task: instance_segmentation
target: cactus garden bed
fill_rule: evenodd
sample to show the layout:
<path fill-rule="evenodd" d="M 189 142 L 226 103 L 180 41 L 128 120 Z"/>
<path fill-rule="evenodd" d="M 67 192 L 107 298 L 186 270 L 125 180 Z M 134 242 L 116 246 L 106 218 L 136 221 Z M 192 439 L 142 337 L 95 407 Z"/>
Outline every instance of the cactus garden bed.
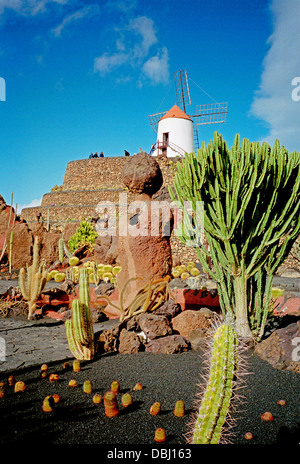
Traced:
<path fill-rule="evenodd" d="M 81 363 L 81 370 L 75 373 L 72 368 L 72 359 L 65 359 L 71 366 L 66 368 L 63 361 L 48 364 L 47 375 L 43 378 L 40 364 L 16 371 L 8 371 L 0 374 L 0 382 L 6 382 L 6 392 L 4 397 L 0 399 L 0 441 L 2 449 L 7 445 L 21 444 L 23 453 L 27 446 L 60 444 L 64 445 L 87 444 L 101 445 L 99 451 L 101 455 L 116 446 L 136 445 L 145 444 L 157 448 L 157 444 L 154 440 L 155 430 L 162 427 L 166 433 L 166 445 L 180 445 L 185 449 L 192 449 L 194 457 L 200 451 L 187 444 L 185 436 L 190 430 L 189 424 L 195 410 L 195 399 L 201 374 L 205 373 L 202 355 L 198 353 L 188 352 L 173 356 L 152 354 L 101 356 L 88 363 Z M 299 420 L 297 395 L 300 385 L 299 374 L 274 369 L 267 363 L 260 359 L 250 350 L 247 355 L 248 369 L 253 374 L 246 377 L 246 387 L 243 392 L 244 400 L 236 412 L 236 422 L 230 433 L 230 441 L 234 444 L 278 444 L 286 446 L 299 445 Z M 114 417 L 106 417 L 103 399 L 104 395 L 111 387 L 111 383 L 116 380 L 120 383 L 120 389 L 117 398 L 119 414 Z M 52 410 L 48 412 L 43 410 L 43 400 L 50 395 L 58 395 L 59 402 L 54 404 Z M 13 375 L 16 381 L 24 381 L 26 390 L 14 393 L 14 386 L 8 386 L 8 378 Z M 174 406 L 179 399 L 185 402 L 185 415 L 181 417 L 174 416 Z M 130 393 L 134 403 L 128 407 L 122 406 L 122 397 L 126 393 Z M 150 408 L 156 402 L 161 403 L 161 411 L 156 415 L 150 414 Z M 91 380 L 93 392 L 88 394 L 83 391 L 83 385 L 86 380 Z M 274 420 L 267 422 L 260 417 L 266 412 L 270 412 Z M 98 404 L 93 401 L 94 394 L 99 394 L 103 400 Z M 72 388 L 68 385 L 73 378 L 78 386 Z M 50 374 L 58 374 L 58 380 L 51 381 Z M 133 389 L 138 382 L 144 387 L 140 390 Z M 247 433 L 252 435 L 252 439 L 245 438 Z M 47 364 L 47 352 L 44 362 Z"/>

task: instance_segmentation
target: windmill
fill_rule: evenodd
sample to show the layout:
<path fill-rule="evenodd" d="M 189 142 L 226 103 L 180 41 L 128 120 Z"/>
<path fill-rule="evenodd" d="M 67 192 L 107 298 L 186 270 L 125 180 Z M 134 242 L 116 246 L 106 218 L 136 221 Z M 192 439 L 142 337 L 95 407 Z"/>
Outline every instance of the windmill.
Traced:
<path fill-rule="evenodd" d="M 196 105 L 196 115 L 186 115 L 186 107 L 191 104 L 191 100 L 187 74 L 185 68 L 174 73 L 175 88 L 176 94 L 176 104 L 168 111 L 153 114 L 148 116 L 153 130 L 157 135 L 157 141 L 152 147 L 150 153 L 154 155 L 162 154 L 168 156 L 184 156 L 186 152 L 194 151 L 199 148 L 198 130 L 197 126 L 218 123 L 226 123 L 228 104 L 227 102 L 220 103 L 216 102 L 209 104 Z"/>

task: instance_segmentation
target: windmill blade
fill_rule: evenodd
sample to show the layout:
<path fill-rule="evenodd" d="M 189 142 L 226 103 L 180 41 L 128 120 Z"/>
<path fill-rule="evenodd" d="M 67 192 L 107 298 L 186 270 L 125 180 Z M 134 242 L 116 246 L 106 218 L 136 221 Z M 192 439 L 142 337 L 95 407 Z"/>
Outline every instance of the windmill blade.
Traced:
<path fill-rule="evenodd" d="M 176 92 L 176 97 L 177 105 L 181 107 L 185 113 L 186 111 L 186 106 L 191 104 L 191 101 L 189 88 L 187 74 L 186 70 L 184 69 L 185 70 L 180 70 L 174 73 L 175 88 Z"/>
<path fill-rule="evenodd" d="M 190 117 L 195 118 L 195 125 L 201 125 L 217 123 L 225 123 L 228 111 L 228 102 L 224 102 L 222 103 L 215 103 L 209 104 L 197 105 L 197 114 Z"/>
<path fill-rule="evenodd" d="M 167 112 L 168 111 L 163 111 L 165 112 L 156 113 L 148 116 L 150 121 L 151 126 L 155 134 L 156 132 L 157 134 L 158 127 L 158 123 L 162 116 L 164 116 Z"/>

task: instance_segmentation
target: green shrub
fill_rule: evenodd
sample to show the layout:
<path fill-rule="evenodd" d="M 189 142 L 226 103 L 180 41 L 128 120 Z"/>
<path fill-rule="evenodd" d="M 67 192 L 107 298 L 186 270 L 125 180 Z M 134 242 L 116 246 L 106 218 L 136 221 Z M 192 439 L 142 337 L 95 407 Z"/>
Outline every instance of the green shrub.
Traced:
<path fill-rule="evenodd" d="M 80 225 L 77 229 L 74 235 L 68 240 L 68 246 L 72 254 L 75 250 L 84 245 L 88 245 L 89 249 L 92 251 L 94 247 L 96 239 L 98 235 L 94 228 L 89 222 L 85 221 L 81 221 Z"/>

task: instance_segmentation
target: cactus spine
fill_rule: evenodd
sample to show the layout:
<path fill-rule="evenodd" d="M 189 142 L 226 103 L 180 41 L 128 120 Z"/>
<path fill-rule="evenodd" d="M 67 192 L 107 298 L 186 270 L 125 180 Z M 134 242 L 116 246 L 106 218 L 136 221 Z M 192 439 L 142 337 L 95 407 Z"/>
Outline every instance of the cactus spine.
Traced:
<path fill-rule="evenodd" d="M 45 268 L 44 263 L 39 264 L 39 241 L 37 235 L 35 238 L 33 250 L 33 262 L 31 266 L 27 266 L 27 270 L 21 267 L 19 274 L 19 286 L 24 299 L 28 301 L 28 319 L 31 319 L 33 314 L 36 307 L 36 301 L 39 296 L 44 288 L 46 284 L 47 280 L 47 272 Z"/>
<path fill-rule="evenodd" d="M 193 432 L 193 444 L 214 444 L 219 443 L 221 435 L 222 428 L 226 420 L 232 396 L 234 384 L 234 379 L 237 369 L 238 356 L 237 349 L 238 344 L 235 330 L 229 325 L 225 323 L 218 327 L 214 335 L 209 377 L 208 382 L 199 409 Z"/>
<path fill-rule="evenodd" d="M 177 163 L 177 170 L 173 187 L 169 189 L 171 197 L 183 213 L 182 228 L 179 237 L 184 243 L 194 245 L 204 271 L 217 282 L 223 315 L 230 314 L 234 319 L 237 332 L 240 337 L 251 339 L 255 336 L 261 338 L 269 309 L 270 295 L 273 277 L 279 267 L 286 258 L 300 232 L 300 154 L 296 152 L 290 153 L 276 141 L 272 149 L 267 143 L 259 144 L 245 139 L 241 142 L 239 134 L 235 136 L 234 144 L 230 150 L 220 134 L 215 131 L 214 140 L 207 145 L 203 142 L 201 149 L 195 154 L 187 154 L 181 163 Z M 203 230 L 209 246 L 209 252 L 199 241 Z M 191 223 L 185 203 L 190 202 L 194 215 Z M 213 265 L 211 270 L 206 259 L 211 257 Z M 197 214 L 202 208 L 203 215 Z"/>
<path fill-rule="evenodd" d="M 94 344 L 94 332 L 90 304 L 90 291 L 89 284 L 87 269 L 83 268 L 80 270 L 79 281 L 79 300 L 75 299 L 72 304 L 72 318 L 65 321 L 66 333 L 69 347 L 75 358 L 79 360 L 89 360 L 93 359 L 95 353 Z"/>

